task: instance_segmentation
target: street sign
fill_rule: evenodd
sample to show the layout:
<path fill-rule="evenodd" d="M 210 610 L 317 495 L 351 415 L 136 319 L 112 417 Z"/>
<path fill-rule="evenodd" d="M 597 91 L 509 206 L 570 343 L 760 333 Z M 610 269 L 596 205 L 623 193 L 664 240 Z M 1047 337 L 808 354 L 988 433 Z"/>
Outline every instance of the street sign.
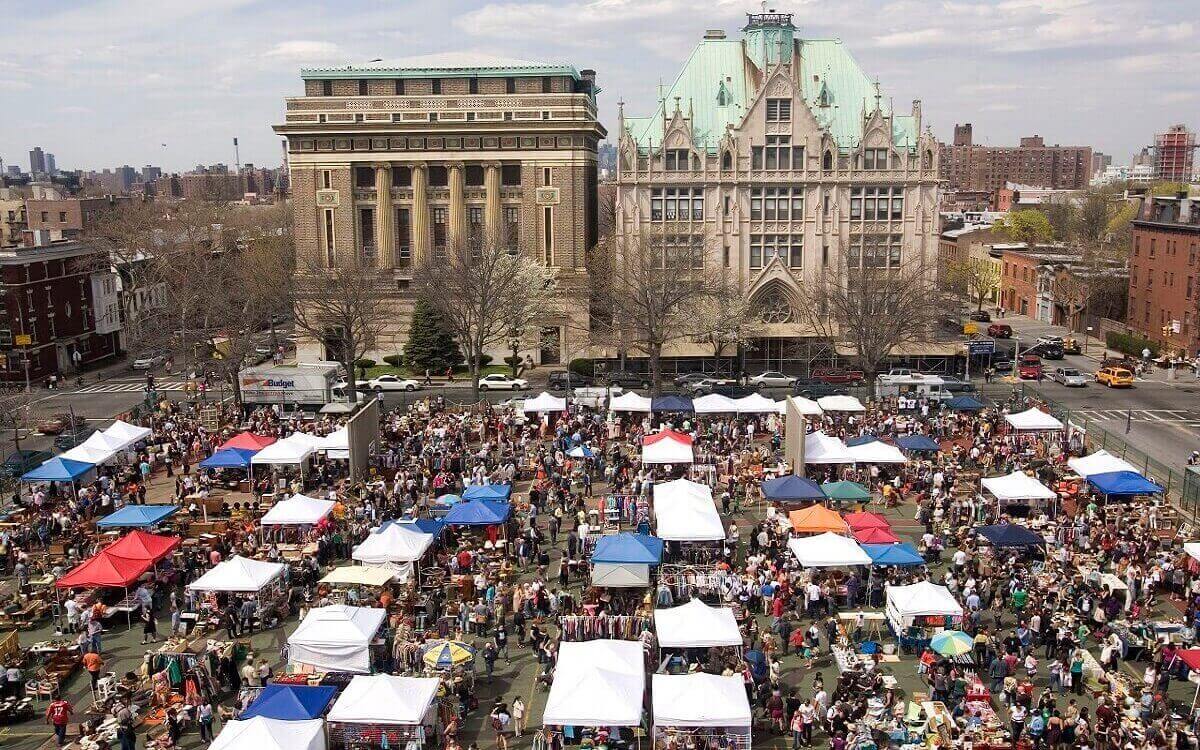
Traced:
<path fill-rule="evenodd" d="M 18 334 L 14 336 L 14 344 L 18 346 L 30 346 L 32 343 L 32 337 L 28 334 Z"/>
<path fill-rule="evenodd" d="M 963 335 L 973 335 L 978 333 L 979 329 L 977 324 L 973 322 L 968 322 L 963 325 Z"/>
<path fill-rule="evenodd" d="M 974 340 L 966 342 L 966 348 L 971 356 L 977 356 L 993 354 L 996 348 L 996 343 L 994 339 L 989 338 L 985 339 Z"/>

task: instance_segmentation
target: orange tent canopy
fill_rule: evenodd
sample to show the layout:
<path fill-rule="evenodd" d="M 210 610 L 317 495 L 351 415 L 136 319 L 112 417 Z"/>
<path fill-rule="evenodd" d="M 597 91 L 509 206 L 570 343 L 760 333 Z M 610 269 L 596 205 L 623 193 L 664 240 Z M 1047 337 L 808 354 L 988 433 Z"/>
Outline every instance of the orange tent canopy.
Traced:
<path fill-rule="evenodd" d="M 837 512 L 819 504 L 815 504 L 805 508 L 789 512 L 788 516 L 794 531 L 801 533 L 818 533 L 831 532 L 841 534 L 847 533 L 848 529 L 847 524 Z"/>

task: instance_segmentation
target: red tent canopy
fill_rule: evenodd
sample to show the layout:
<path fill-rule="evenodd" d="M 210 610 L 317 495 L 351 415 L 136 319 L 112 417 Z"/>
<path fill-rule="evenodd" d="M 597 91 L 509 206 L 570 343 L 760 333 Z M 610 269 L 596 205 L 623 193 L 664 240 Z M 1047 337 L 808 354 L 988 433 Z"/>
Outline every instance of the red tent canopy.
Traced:
<path fill-rule="evenodd" d="M 661 440 L 669 438 L 675 441 L 689 445 L 693 443 L 692 438 L 686 434 L 669 429 L 664 429 L 662 431 L 648 435 L 643 438 L 643 445 L 653 445 Z"/>
<path fill-rule="evenodd" d="M 134 561 L 147 561 L 150 566 L 166 557 L 180 545 L 181 541 L 180 537 L 150 534 L 140 530 L 134 530 L 103 550 L 108 555 Z"/>
<path fill-rule="evenodd" d="M 249 432 L 242 432 L 219 446 L 218 450 L 233 448 L 245 449 L 257 451 L 277 441 L 275 437 L 260 435 Z"/>
<path fill-rule="evenodd" d="M 105 550 L 90 558 L 56 581 L 55 586 L 60 589 L 75 588 L 99 588 L 108 587 L 125 588 L 134 582 L 143 574 L 153 566 L 153 560 L 137 560 L 111 555 Z"/>
<path fill-rule="evenodd" d="M 891 529 L 890 524 L 881 514 L 870 512 L 854 512 L 845 514 L 844 519 L 852 530 L 866 529 L 870 528 Z"/>
<path fill-rule="evenodd" d="M 1200 649 L 1181 649 L 1176 652 L 1176 656 L 1186 664 L 1190 670 L 1200 670 Z"/>
<path fill-rule="evenodd" d="M 889 528 L 870 527 L 868 528 L 860 528 L 852 530 L 852 535 L 859 543 L 866 544 L 889 544 L 901 541 Z"/>

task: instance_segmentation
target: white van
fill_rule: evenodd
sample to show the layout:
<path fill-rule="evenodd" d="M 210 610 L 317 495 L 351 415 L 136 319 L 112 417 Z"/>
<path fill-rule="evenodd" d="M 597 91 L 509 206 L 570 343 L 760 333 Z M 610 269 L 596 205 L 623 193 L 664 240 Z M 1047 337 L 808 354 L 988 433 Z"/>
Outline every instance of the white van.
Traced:
<path fill-rule="evenodd" d="M 877 378 L 875 390 L 878 397 L 900 397 L 910 399 L 925 399 L 933 401 L 941 401 L 951 399 L 954 395 L 945 386 L 945 381 L 940 377 L 933 375 L 924 375 L 917 373 L 889 376 Z"/>

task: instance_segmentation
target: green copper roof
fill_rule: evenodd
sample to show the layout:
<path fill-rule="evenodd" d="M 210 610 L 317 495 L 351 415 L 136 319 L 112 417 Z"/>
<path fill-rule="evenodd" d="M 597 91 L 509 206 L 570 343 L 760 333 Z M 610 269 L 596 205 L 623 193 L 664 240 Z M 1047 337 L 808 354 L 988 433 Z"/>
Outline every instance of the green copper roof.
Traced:
<path fill-rule="evenodd" d="M 752 64 L 746 60 L 742 40 L 703 39 L 695 47 L 674 83 L 664 91 L 655 113 L 649 117 L 625 117 L 625 127 L 641 147 L 657 146 L 663 141 L 665 117 L 674 111 L 677 98 L 681 112 L 692 111 L 692 125 L 697 145 L 713 151 L 727 125 L 738 126 L 754 95 L 748 71 Z M 862 138 L 862 116 L 864 109 L 874 110 L 876 88 L 840 40 L 820 39 L 798 42 L 801 53 L 801 88 L 803 96 L 819 122 L 829 128 L 841 149 L 855 148 Z M 893 139 L 897 146 L 916 146 L 917 134 L 912 116 L 897 116 L 893 119 Z M 723 86 L 729 97 L 729 104 L 721 106 L 717 103 Z M 885 116 L 890 112 L 890 102 L 881 96 L 880 107 Z"/>
<path fill-rule="evenodd" d="M 301 79 L 371 78 L 484 77 L 535 76 L 566 75 L 578 80 L 581 75 L 572 65 L 514 59 L 473 53 L 455 53 L 451 52 L 426 55 L 390 60 L 378 60 L 367 63 L 321 68 L 305 68 L 301 70 Z"/>

